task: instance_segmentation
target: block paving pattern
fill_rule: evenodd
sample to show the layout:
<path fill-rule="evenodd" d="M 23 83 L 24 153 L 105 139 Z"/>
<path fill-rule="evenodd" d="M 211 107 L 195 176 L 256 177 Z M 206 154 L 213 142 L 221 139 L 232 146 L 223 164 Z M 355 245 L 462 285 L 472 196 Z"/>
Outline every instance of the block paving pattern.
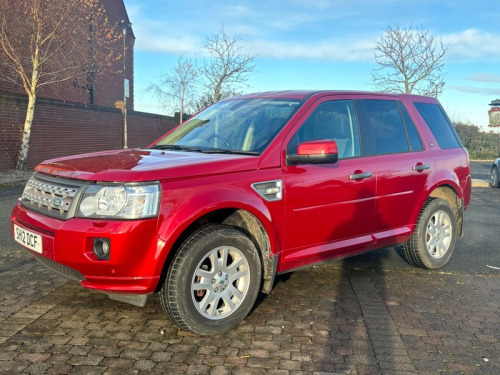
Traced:
<path fill-rule="evenodd" d="M 45 269 L 22 250 L 13 250 L 8 254 L 0 254 L 0 374 L 9 374 L 251 374 L 287 375 L 314 374 L 500 374 L 500 278 L 495 276 L 478 276 L 450 274 L 417 270 L 413 272 L 360 270 L 343 266 L 342 261 L 298 271 L 280 277 L 271 295 L 260 297 L 250 316 L 236 329 L 217 336 L 203 337 L 184 332 L 172 324 L 161 310 L 157 296 L 152 295 L 144 309 L 112 301 L 105 295 L 87 290 Z"/>

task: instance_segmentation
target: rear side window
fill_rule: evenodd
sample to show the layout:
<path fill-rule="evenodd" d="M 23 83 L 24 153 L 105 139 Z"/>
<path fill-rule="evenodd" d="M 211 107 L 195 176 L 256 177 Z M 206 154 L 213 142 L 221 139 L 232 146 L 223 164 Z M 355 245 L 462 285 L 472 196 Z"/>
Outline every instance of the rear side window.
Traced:
<path fill-rule="evenodd" d="M 436 104 L 429 103 L 415 102 L 415 106 L 433 134 L 440 148 L 444 149 L 461 147 L 461 143 L 455 131 L 453 126 L 450 122 L 440 106 Z"/>
<path fill-rule="evenodd" d="M 389 154 L 405 152 L 409 152 L 408 139 L 406 131 L 397 102 L 390 100 L 363 100 L 366 111 L 373 135 L 376 150 L 376 154 Z"/>

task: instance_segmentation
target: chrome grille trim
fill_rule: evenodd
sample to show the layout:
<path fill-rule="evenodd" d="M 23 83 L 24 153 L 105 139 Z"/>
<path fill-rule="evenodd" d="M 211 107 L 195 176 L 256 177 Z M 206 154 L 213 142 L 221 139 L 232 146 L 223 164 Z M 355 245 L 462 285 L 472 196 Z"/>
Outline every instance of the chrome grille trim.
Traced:
<path fill-rule="evenodd" d="M 67 219 L 73 215 L 75 210 L 74 203 L 85 185 L 72 180 L 51 177 L 35 172 L 28 181 L 25 187 L 21 200 L 21 204 L 25 207 L 35 211 L 43 213 L 58 218 Z"/>
<path fill-rule="evenodd" d="M 282 199 L 282 180 L 272 180 L 270 181 L 256 182 L 251 185 L 254 190 L 263 198 L 268 201 L 276 201 Z"/>

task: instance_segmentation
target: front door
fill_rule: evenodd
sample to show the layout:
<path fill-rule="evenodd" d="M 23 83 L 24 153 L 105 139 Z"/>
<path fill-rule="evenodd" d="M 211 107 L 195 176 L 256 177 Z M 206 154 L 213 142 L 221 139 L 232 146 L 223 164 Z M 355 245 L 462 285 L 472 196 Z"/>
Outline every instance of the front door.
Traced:
<path fill-rule="evenodd" d="M 371 235 L 375 205 L 377 175 L 375 165 L 370 159 L 361 157 L 361 147 L 359 125 L 353 101 L 349 99 L 344 100 L 323 98 L 314 104 L 304 115 L 303 121 L 286 143 L 287 155 L 296 153 L 299 143 L 314 140 L 336 140 L 340 158 L 335 164 L 325 164 L 291 165 L 289 161 L 284 168 L 286 203 L 282 263 L 280 267 L 282 271 L 327 259 L 356 250 L 358 251 L 373 242 Z"/>

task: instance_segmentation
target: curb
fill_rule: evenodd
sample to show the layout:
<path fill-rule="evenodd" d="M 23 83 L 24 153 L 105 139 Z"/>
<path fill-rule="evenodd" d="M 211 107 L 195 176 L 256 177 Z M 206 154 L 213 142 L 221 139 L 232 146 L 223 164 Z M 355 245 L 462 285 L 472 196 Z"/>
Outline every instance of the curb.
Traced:
<path fill-rule="evenodd" d="M 489 181 L 487 180 L 476 179 L 472 179 L 472 187 L 490 187 Z"/>
<path fill-rule="evenodd" d="M 8 186 L 23 183 L 25 183 L 28 179 L 19 177 L 21 178 L 10 179 L 0 180 L 0 186 Z"/>

